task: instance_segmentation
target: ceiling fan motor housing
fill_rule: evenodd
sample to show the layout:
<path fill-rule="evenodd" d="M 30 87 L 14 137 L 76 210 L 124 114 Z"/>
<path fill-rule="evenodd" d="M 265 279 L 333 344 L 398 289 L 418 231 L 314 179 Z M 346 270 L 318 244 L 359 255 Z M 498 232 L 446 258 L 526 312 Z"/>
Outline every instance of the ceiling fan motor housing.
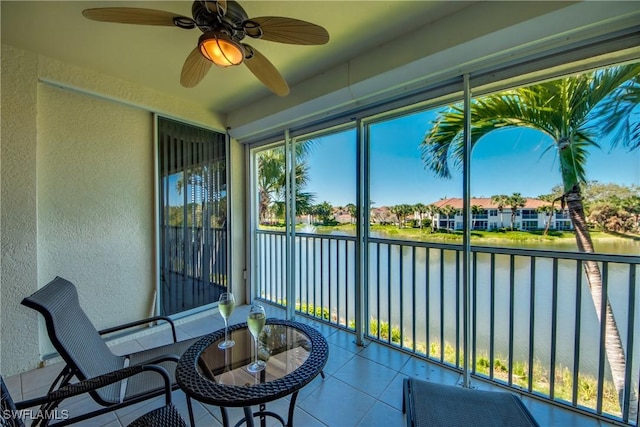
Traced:
<path fill-rule="evenodd" d="M 227 34 L 237 41 L 241 40 L 246 36 L 242 25 L 248 18 L 246 11 L 236 1 L 228 0 L 226 12 L 224 16 L 220 16 L 212 1 L 207 5 L 205 1 L 199 0 L 195 0 L 192 7 L 192 16 L 200 30 L 204 32 L 219 31 Z"/>

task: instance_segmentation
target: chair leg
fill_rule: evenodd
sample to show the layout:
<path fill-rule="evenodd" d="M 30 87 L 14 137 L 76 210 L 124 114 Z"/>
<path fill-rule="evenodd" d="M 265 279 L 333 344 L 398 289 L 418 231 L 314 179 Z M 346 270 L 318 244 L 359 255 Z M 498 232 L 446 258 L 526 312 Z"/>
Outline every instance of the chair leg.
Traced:
<path fill-rule="evenodd" d="M 409 378 L 404 378 L 403 383 L 402 404 L 402 410 L 403 414 L 408 412 L 407 411 L 407 400 L 409 392 L 410 385 L 410 381 Z"/>
<path fill-rule="evenodd" d="M 70 381 L 74 375 L 71 368 L 67 365 L 65 366 L 55 379 L 49 388 L 48 393 L 50 393 L 56 389 L 68 385 Z"/>
<path fill-rule="evenodd" d="M 192 404 L 191 399 L 187 394 L 186 396 L 187 404 L 189 416 L 190 425 L 191 427 L 195 427 L 195 422 L 194 417 L 193 408 Z"/>
<path fill-rule="evenodd" d="M 71 380 L 75 375 L 72 369 L 67 365 L 65 366 L 55 379 L 49 388 L 48 393 L 50 393 L 56 390 L 69 384 Z M 51 401 L 53 402 L 43 403 L 39 408 L 39 414 L 48 414 L 53 412 L 59 405 L 61 401 Z M 34 425 L 45 427 L 49 425 L 49 421 L 46 416 L 42 420 L 34 421 Z"/>
<path fill-rule="evenodd" d="M 229 427 L 229 423 L 228 414 L 226 408 L 221 406 L 220 408 L 223 422 L 223 427 Z"/>

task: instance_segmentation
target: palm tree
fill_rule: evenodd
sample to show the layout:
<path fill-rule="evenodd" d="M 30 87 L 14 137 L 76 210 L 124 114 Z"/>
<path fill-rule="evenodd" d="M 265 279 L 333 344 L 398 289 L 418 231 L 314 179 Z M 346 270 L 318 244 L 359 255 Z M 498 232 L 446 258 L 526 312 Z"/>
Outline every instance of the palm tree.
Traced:
<path fill-rule="evenodd" d="M 578 250 L 587 253 L 594 253 L 594 247 L 586 222 L 581 188 L 586 182 L 585 168 L 589 147 L 599 147 L 597 141 L 606 134 L 616 129 L 630 128 L 629 132 L 616 133 L 628 139 L 627 146 L 638 147 L 631 139 L 637 126 L 629 122 L 629 109 L 622 106 L 637 105 L 640 64 L 630 64 L 590 72 L 491 95 L 473 100 L 469 108 L 472 120 L 471 141 L 472 147 L 485 135 L 497 129 L 527 127 L 541 131 L 550 137 L 553 142 L 549 149 L 555 149 L 562 179 L 564 197 L 574 229 Z M 426 166 L 442 177 L 450 177 L 449 157 L 458 165 L 462 164 L 464 140 L 464 113 L 461 104 L 441 113 L 422 143 L 422 156 Z M 583 264 L 598 319 L 605 322 L 606 332 L 605 349 L 620 402 L 623 408 L 626 357 L 610 301 L 602 294 L 602 279 L 599 265 L 594 261 L 588 261 Z M 632 420 L 637 407 L 637 398 L 632 387 L 631 404 Z M 602 297 L 606 298 L 605 313 L 600 312 Z M 606 117 L 608 121 L 602 122 L 601 117 Z M 610 106 L 617 101 L 616 108 Z"/>
<path fill-rule="evenodd" d="M 514 231 L 514 225 L 518 209 L 524 207 L 526 203 L 526 199 L 522 197 L 520 193 L 514 193 L 507 198 L 507 203 L 511 210 L 511 230 Z"/>
<path fill-rule="evenodd" d="M 356 206 L 352 203 L 350 203 L 345 206 L 345 208 L 350 216 L 350 223 L 354 223 L 354 220 L 356 216 Z"/>
<path fill-rule="evenodd" d="M 395 215 L 398 221 L 398 227 L 403 229 L 406 220 L 406 216 L 412 212 L 412 207 L 407 204 L 401 204 L 390 207 L 390 212 Z"/>
<path fill-rule="evenodd" d="M 259 217 L 260 222 L 266 221 L 269 215 L 273 214 L 277 217 L 282 217 L 284 213 L 286 180 L 286 167 L 284 146 L 260 152 L 257 157 L 258 172 L 257 183 L 259 199 L 258 203 Z M 307 185 L 309 173 L 306 157 L 313 141 L 309 140 L 295 145 L 296 161 L 295 175 L 296 187 L 296 213 L 306 213 L 314 201 L 314 195 L 308 192 L 300 191 Z"/>
<path fill-rule="evenodd" d="M 475 224 L 477 215 L 481 214 L 484 210 L 483 208 L 477 205 L 473 205 L 471 206 L 472 220 L 472 229 L 475 229 Z"/>
<path fill-rule="evenodd" d="M 498 195 L 494 195 L 490 198 L 492 203 L 497 205 L 497 210 L 499 211 L 500 215 L 500 221 L 501 223 L 500 228 L 504 228 L 503 215 L 504 207 L 506 206 L 509 196 L 502 194 Z"/>
<path fill-rule="evenodd" d="M 426 213 L 430 216 L 431 222 L 431 228 L 432 232 L 435 232 L 438 227 L 437 226 L 436 215 L 440 214 L 439 209 L 436 205 L 432 204 L 426 206 Z"/>
<path fill-rule="evenodd" d="M 266 221 L 269 213 L 269 209 L 275 200 L 279 199 L 285 185 L 285 174 L 284 149 L 273 149 L 259 153 L 258 158 L 258 184 L 257 182 L 258 191 L 259 219 L 261 223 Z"/>
<path fill-rule="evenodd" d="M 548 218 L 546 222 L 544 231 L 542 235 L 547 235 L 550 228 L 551 221 L 552 217 L 555 212 L 555 203 L 562 200 L 562 194 L 550 193 L 552 194 L 547 194 L 538 196 L 538 198 L 544 201 L 550 202 L 552 204 L 540 207 L 542 208 L 538 208 L 538 211 L 544 212 Z M 562 202 L 563 207 L 565 202 Z"/>
<path fill-rule="evenodd" d="M 413 210 L 418 213 L 420 222 L 419 225 L 420 230 L 422 230 L 423 226 L 423 216 L 427 211 L 427 209 L 425 205 L 421 203 L 415 203 L 417 204 L 413 205 Z"/>
<path fill-rule="evenodd" d="M 323 203 L 313 206 L 313 210 L 314 214 L 318 216 L 320 221 L 324 225 L 329 225 L 330 221 L 334 218 L 333 215 L 333 207 L 329 202 L 325 201 Z"/>
<path fill-rule="evenodd" d="M 451 228 L 455 228 L 453 227 L 449 227 L 450 223 L 449 222 L 450 217 L 454 216 L 457 211 L 453 206 L 447 204 L 439 209 L 439 213 L 447 219 L 446 224 L 447 222 L 447 229 Z"/>
<path fill-rule="evenodd" d="M 544 205 L 537 208 L 536 207 L 536 212 L 544 214 L 545 218 L 545 228 L 543 234 L 543 235 L 547 235 L 550 224 L 553 211 L 554 210 L 553 205 Z"/>

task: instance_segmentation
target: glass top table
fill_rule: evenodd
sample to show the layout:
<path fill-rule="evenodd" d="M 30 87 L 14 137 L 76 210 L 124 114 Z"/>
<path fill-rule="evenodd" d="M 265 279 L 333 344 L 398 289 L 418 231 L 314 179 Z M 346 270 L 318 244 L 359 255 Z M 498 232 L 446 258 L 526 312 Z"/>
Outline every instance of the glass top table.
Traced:
<path fill-rule="evenodd" d="M 255 358 L 255 344 L 246 323 L 229 326 L 229 338 L 235 341 L 235 345 L 227 349 L 219 349 L 217 344 L 225 339 L 224 328 L 205 336 L 192 345 L 181 357 L 176 368 L 176 381 L 189 398 L 193 398 L 204 403 L 220 406 L 225 427 L 229 425 L 225 407 L 244 407 L 246 417 L 235 426 L 246 422 L 248 426 L 253 426 L 253 417 L 260 417 L 262 426 L 266 416 L 274 417 L 284 425 L 291 427 L 293 422 L 293 412 L 298 391 L 321 373 L 328 357 L 328 345 L 323 336 L 313 328 L 298 322 L 276 319 L 267 319 L 265 327 L 258 340 L 258 358 L 266 362 L 266 369 L 257 373 L 251 373 L 246 368 Z M 292 394 L 287 423 L 277 414 L 266 410 L 266 403 L 288 395 Z M 260 404 L 260 410 L 252 414 L 250 406 Z"/>

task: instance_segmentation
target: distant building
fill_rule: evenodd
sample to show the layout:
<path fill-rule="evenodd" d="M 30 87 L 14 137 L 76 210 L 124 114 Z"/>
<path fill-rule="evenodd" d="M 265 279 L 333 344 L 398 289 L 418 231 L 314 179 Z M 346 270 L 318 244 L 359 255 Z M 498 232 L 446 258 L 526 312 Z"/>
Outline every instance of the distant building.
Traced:
<path fill-rule="evenodd" d="M 385 206 L 380 207 L 371 208 L 370 213 L 370 219 L 371 223 L 378 224 L 394 224 L 396 220 L 395 215 L 391 213 L 390 207 Z"/>
<path fill-rule="evenodd" d="M 551 221 L 550 229 L 559 230 L 572 230 L 572 225 L 567 210 L 555 209 L 553 213 L 540 209 L 546 206 L 550 207 L 551 203 L 539 199 L 527 198 L 524 207 L 517 209 L 513 226 L 516 230 L 527 230 L 544 229 L 549 221 Z M 477 206 L 480 210 L 472 214 L 471 227 L 475 230 L 491 230 L 511 227 L 512 215 L 512 207 L 506 206 L 500 211 L 497 204 L 493 203 L 491 198 L 471 198 L 470 206 Z M 463 204 L 463 198 L 448 198 L 430 204 L 438 208 L 438 213 L 433 214 L 432 220 L 436 223 L 436 228 L 459 230 L 463 230 L 463 218 L 462 214 Z M 445 212 L 449 209 L 450 213 Z"/>

